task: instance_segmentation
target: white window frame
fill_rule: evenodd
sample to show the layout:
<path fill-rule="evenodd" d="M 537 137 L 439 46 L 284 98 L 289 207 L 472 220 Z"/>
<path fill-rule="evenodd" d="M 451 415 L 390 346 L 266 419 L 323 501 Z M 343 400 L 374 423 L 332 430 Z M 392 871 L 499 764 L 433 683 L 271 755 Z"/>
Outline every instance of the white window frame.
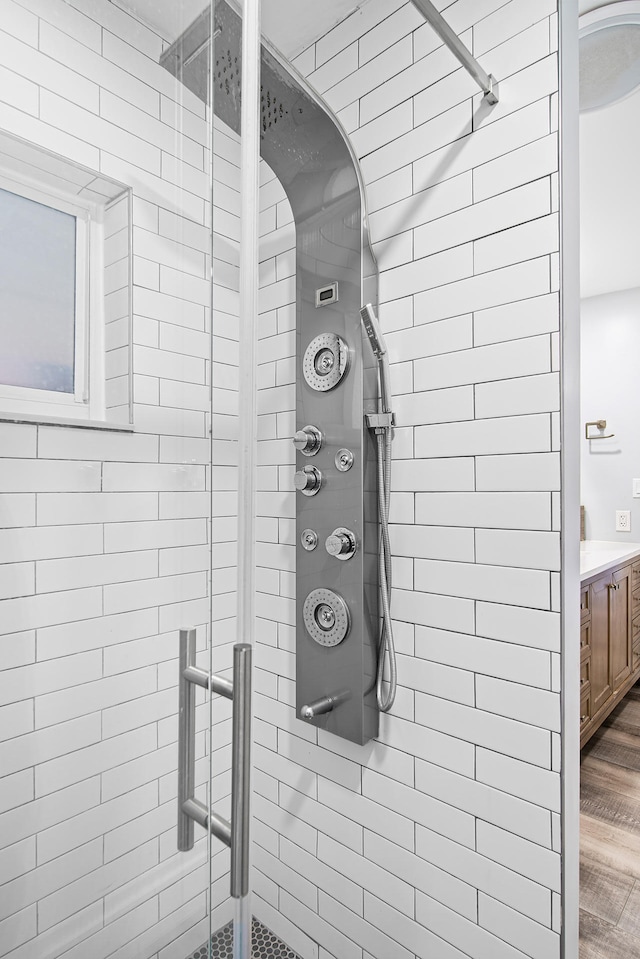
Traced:
<path fill-rule="evenodd" d="M 71 199 L 61 191 L 0 170 L 0 187 L 7 191 L 74 216 L 76 220 L 74 368 L 74 394 L 0 384 L 0 418 L 20 419 L 24 415 L 42 421 L 62 419 L 102 421 L 105 415 L 104 325 L 103 290 L 104 256 L 103 252 L 104 236 L 102 208 L 99 204 L 75 196 Z"/>

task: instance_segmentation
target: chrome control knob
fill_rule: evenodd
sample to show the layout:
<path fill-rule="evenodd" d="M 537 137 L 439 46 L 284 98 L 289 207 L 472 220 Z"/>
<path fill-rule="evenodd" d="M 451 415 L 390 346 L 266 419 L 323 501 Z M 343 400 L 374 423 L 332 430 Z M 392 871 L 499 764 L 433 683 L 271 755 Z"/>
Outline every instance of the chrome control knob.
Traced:
<path fill-rule="evenodd" d="M 301 533 L 301 544 L 306 551 L 312 551 L 318 546 L 318 535 L 313 529 L 307 528 Z"/>
<path fill-rule="evenodd" d="M 322 446 L 322 434 L 317 428 L 311 425 L 307 425 L 302 429 L 297 431 L 293 438 L 294 447 L 308 457 L 316 454 Z"/>
<path fill-rule="evenodd" d="M 334 459 L 335 465 L 339 472 L 348 472 L 352 467 L 354 463 L 354 454 L 348 449 L 342 448 L 337 451 Z"/>
<path fill-rule="evenodd" d="M 325 540 L 325 547 L 328 554 L 340 560 L 346 560 L 351 558 L 354 554 L 356 550 L 356 538 L 353 532 L 345 528 L 338 528 Z"/>
<path fill-rule="evenodd" d="M 296 471 L 294 478 L 294 487 L 305 495 L 310 496 L 317 494 L 320 489 L 322 481 L 322 475 L 316 467 L 310 466 L 306 466 L 301 470 Z"/>

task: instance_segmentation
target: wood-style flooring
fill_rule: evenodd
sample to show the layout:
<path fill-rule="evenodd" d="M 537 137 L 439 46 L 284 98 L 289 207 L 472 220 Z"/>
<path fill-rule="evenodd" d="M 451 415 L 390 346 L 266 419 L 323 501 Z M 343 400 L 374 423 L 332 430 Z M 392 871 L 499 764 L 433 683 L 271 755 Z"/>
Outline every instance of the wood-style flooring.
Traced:
<path fill-rule="evenodd" d="M 584 748 L 581 756 L 580 923 L 580 959 L 640 959 L 640 682 L 630 691 Z"/>

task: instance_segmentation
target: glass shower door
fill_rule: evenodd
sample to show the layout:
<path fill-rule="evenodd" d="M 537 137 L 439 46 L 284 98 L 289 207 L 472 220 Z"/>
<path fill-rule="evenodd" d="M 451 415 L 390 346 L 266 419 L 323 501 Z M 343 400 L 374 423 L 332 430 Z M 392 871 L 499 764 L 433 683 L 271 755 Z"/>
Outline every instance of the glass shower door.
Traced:
<path fill-rule="evenodd" d="M 234 898 L 233 959 L 250 959 L 252 932 L 250 873 L 251 717 L 251 654 L 255 639 L 257 406 L 258 233 L 259 208 L 260 0 L 244 0 L 241 22 L 225 4 L 217 4 L 213 24 L 212 75 L 208 101 L 214 112 L 216 130 L 213 147 L 213 275 L 214 279 L 213 340 L 213 464 L 218 464 L 216 441 L 218 431 L 233 443 L 235 475 L 230 474 L 231 488 L 238 493 L 228 502 L 235 514 L 226 525 L 227 535 L 233 535 L 235 549 L 225 551 L 235 565 L 228 568 L 229 580 L 235 588 L 235 620 L 228 632 L 216 625 L 216 603 L 212 615 L 213 647 L 233 636 L 237 664 L 242 656 L 249 672 L 246 685 L 241 691 L 239 670 L 234 667 L 234 700 L 233 757 L 231 894 Z M 237 391 L 233 407 L 235 421 L 217 414 L 230 400 L 216 389 L 217 359 L 234 358 L 223 374 Z M 225 212 L 225 201 L 238 218 L 233 225 Z M 233 156 L 233 173 L 227 165 Z"/>
<path fill-rule="evenodd" d="M 225 391 L 224 370 L 212 371 L 212 113 L 205 104 L 161 65 L 162 56 L 204 6 L 163 0 L 68 0 L 6 0 L 0 25 L 0 189 L 16 197 L 13 244 L 4 218 L 0 228 L 20 263 L 0 278 L 5 317 L 11 315 L 12 350 L 17 342 L 25 375 L 0 375 L 0 846 L 0 956 L 10 959 L 186 959 L 209 942 L 211 931 L 231 920 L 228 852 L 197 827 L 192 851 L 177 851 L 178 642 L 180 629 L 195 630 L 198 666 L 211 668 L 210 623 L 232 620 L 226 543 L 231 541 L 228 472 L 237 469 L 211 417 L 212 378 Z M 231 728 L 230 705 L 199 690 L 195 714 L 195 798 L 228 808 Z M 72 225 L 73 242 L 58 242 L 54 226 L 29 240 L 29 217 L 36 205 Z M 73 296 L 55 297 L 61 253 L 73 274 Z M 218 639 L 215 672 L 231 668 L 231 639 Z M 58 316 L 65 336 L 65 377 L 55 376 Z M 31 320 L 48 316 L 47 343 Z M 206 87 L 210 78 L 208 55 L 197 64 Z"/>
<path fill-rule="evenodd" d="M 200 109 L 213 120 L 210 135 L 211 239 L 208 267 L 211 274 L 210 298 L 211 470 L 211 636 L 208 671 L 199 670 L 193 655 L 193 634 L 184 628 L 180 694 L 181 754 L 179 776 L 179 847 L 188 852 L 194 839 L 193 819 L 212 833 L 211 882 L 212 929 L 219 930 L 230 911 L 229 888 L 234 902 L 233 952 L 237 959 L 249 957 L 251 920 L 248 871 L 250 761 L 247 747 L 250 742 L 250 698 L 240 673 L 249 674 L 255 615 L 255 490 L 257 434 L 256 403 L 256 339 L 258 304 L 258 198 L 260 67 L 259 1 L 247 0 L 241 17 L 222 2 L 206 9 L 189 22 L 162 53 L 159 63 L 183 89 L 195 112 Z M 208 707 L 212 757 L 209 805 L 191 794 L 194 779 L 192 699 L 198 685 L 214 690 Z M 231 845 L 230 875 L 225 845 Z M 233 696 L 233 714 L 230 720 L 228 697 Z M 228 686 L 233 658 L 233 692 Z M 225 930 L 219 940 L 224 950 Z"/>

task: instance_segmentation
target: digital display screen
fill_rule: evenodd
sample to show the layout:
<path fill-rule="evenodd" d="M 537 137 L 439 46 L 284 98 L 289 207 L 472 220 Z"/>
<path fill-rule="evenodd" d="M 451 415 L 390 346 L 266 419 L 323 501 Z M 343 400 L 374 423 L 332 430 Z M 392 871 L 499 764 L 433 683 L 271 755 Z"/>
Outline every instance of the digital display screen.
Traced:
<path fill-rule="evenodd" d="M 339 298 L 338 293 L 338 283 L 336 282 L 322 288 L 317 288 L 315 291 L 315 304 L 316 308 L 324 306 L 331 303 L 337 302 Z"/>

